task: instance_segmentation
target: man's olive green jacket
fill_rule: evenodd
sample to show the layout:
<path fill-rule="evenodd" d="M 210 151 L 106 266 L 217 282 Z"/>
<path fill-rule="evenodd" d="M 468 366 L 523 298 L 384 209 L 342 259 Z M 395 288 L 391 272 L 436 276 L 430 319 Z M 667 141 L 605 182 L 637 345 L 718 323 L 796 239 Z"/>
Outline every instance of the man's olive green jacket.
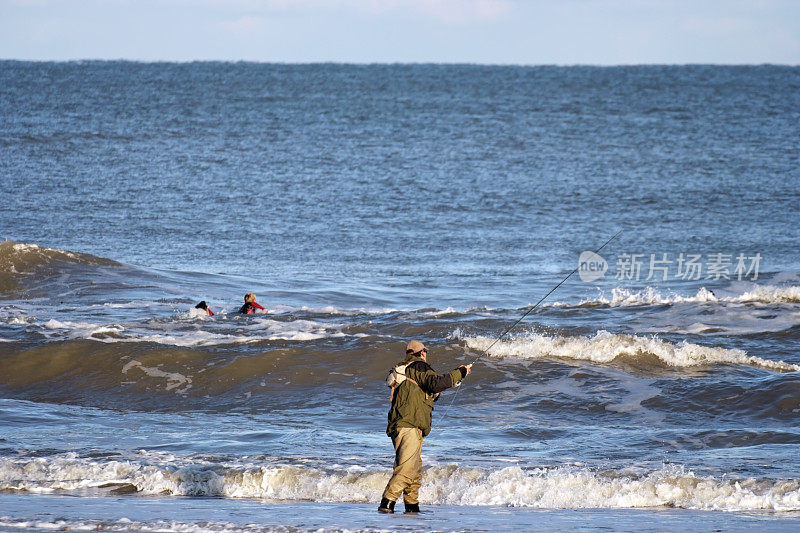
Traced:
<path fill-rule="evenodd" d="M 392 436 L 398 428 L 420 428 L 424 437 L 431 431 L 431 415 L 434 405 L 434 398 L 441 392 L 455 385 L 464 377 L 465 371 L 460 368 L 455 369 L 445 374 L 438 374 L 423 360 L 417 356 L 410 356 L 398 364 L 408 364 L 405 371 L 406 378 L 394 391 L 388 417 L 387 435 Z"/>

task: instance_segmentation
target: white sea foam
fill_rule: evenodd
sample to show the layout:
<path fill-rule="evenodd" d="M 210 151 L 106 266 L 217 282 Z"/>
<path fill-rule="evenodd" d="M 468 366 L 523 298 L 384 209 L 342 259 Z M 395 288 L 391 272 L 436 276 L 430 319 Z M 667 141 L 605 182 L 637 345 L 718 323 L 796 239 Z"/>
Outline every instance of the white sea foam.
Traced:
<path fill-rule="evenodd" d="M 56 331 L 70 339 L 81 338 L 100 340 L 102 337 L 109 336 L 113 338 L 119 337 L 125 330 L 124 326 L 117 324 L 112 324 L 100 325 L 100 324 L 65 321 L 51 319 L 40 325 L 48 330 Z"/>
<path fill-rule="evenodd" d="M 719 301 L 714 293 L 703 287 L 693 296 L 682 296 L 673 292 L 663 294 L 653 287 L 648 287 L 638 291 L 622 288 L 613 288 L 611 292 L 611 296 L 607 297 L 604 292 L 600 292 L 597 298 L 588 299 L 580 302 L 580 306 L 595 305 L 606 305 L 614 307 L 684 303 L 699 302 L 714 302 Z"/>
<path fill-rule="evenodd" d="M 168 533 L 232 533 L 236 532 L 253 533 L 299 533 L 303 532 L 314 533 L 354 533 L 360 531 L 375 533 L 389 530 L 364 529 L 320 528 L 316 527 L 306 528 L 291 526 L 274 525 L 253 523 L 248 524 L 203 520 L 195 522 L 163 519 L 148 521 L 133 520 L 122 518 L 116 520 L 102 519 L 32 519 L 5 517 L 0 517 L 0 528 L 15 530 L 96 531 L 118 531 Z"/>
<path fill-rule="evenodd" d="M 281 313 L 290 313 L 298 311 L 319 314 L 325 314 L 333 316 L 345 316 L 368 315 L 379 316 L 398 312 L 417 313 L 422 316 L 434 318 L 454 314 L 460 314 L 492 311 L 492 308 L 484 306 L 479 307 L 461 308 L 457 309 L 449 306 L 443 309 L 421 311 L 421 310 L 410 308 L 405 308 L 401 309 L 388 307 L 368 307 L 338 308 L 333 306 L 313 307 L 309 307 L 303 306 L 298 308 L 284 305 L 275 305 L 274 310 Z"/>
<path fill-rule="evenodd" d="M 117 342 L 150 342 L 158 344 L 181 347 L 214 346 L 236 344 L 252 344 L 266 339 L 262 337 L 234 334 L 216 333 L 202 330 L 188 331 L 176 331 L 172 332 L 156 333 L 141 332 L 137 335 L 122 339 L 107 338 L 101 339 L 96 339 L 106 343 Z"/>
<path fill-rule="evenodd" d="M 36 322 L 36 318 L 32 316 L 23 316 L 17 315 L 15 316 L 11 316 L 5 319 L 5 323 L 13 325 L 26 325 L 31 324 Z"/>
<path fill-rule="evenodd" d="M 719 364 L 744 365 L 755 366 L 780 371 L 800 371 L 800 365 L 749 356 L 742 350 L 703 346 L 684 341 L 674 344 L 655 336 L 647 337 L 632 335 L 614 334 L 601 330 L 591 337 L 577 336 L 551 336 L 540 334 L 532 334 L 498 342 L 487 353 L 488 357 L 531 359 L 558 358 L 588 361 L 599 363 L 610 363 L 619 357 L 640 358 L 649 356 L 658 358 L 664 365 L 674 367 L 690 367 Z M 479 336 L 462 338 L 470 349 L 484 351 L 495 342 L 495 338 Z"/>
<path fill-rule="evenodd" d="M 800 286 L 789 286 L 785 287 L 767 286 L 755 286 L 753 289 L 739 296 L 732 298 L 733 301 L 751 303 L 749 302 L 769 303 L 800 303 Z"/>
<path fill-rule="evenodd" d="M 96 324 L 86 323 L 80 323 L 65 321 L 64 322 L 53 319 L 50 319 L 42 325 L 47 329 L 60 330 L 73 330 L 77 329 L 82 330 L 89 330 L 94 329 L 100 326 Z"/>
<path fill-rule="evenodd" d="M 190 323 L 180 320 L 174 321 L 149 321 L 145 323 L 115 324 L 100 324 L 92 322 L 66 321 L 51 319 L 43 323 L 32 322 L 31 326 L 41 331 L 50 338 L 87 339 L 106 343 L 125 342 L 149 342 L 166 345 L 186 347 L 243 344 L 280 340 L 297 342 L 347 336 L 342 330 L 343 325 L 309 320 L 276 320 L 265 317 L 250 317 L 245 321 L 220 321 L 206 315 L 207 321 L 200 317 L 200 322 L 208 325 L 198 326 L 196 317 Z M 188 313 L 183 319 L 190 320 Z"/>
<path fill-rule="evenodd" d="M 255 319 L 253 325 L 248 328 L 249 330 L 263 331 L 262 336 L 269 340 L 305 341 L 331 337 L 342 337 L 346 335 L 340 331 L 342 324 L 328 324 L 310 320 L 295 320 L 286 322 L 263 318 Z"/>
<path fill-rule="evenodd" d="M 718 296 L 704 287 L 699 289 L 696 294 L 689 296 L 683 296 L 671 291 L 665 293 L 659 292 L 655 287 L 648 287 L 639 291 L 623 288 L 612 288 L 610 297 L 601 291 L 597 297 L 580 301 L 579 306 L 606 305 L 613 307 L 619 307 L 666 304 L 719 302 L 724 303 L 763 303 L 768 304 L 791 303 L 800 303 L 800 286 L 785 286 L 757 285 L 740 295 L 728 296 Z M 567 306 L 562 303 L 556 303 L 552 306 Z"/>
<path fill-rule="evenodd" d="M 428 311 L 421 313 L 425 316 L 435 318 L 458 313 L 453 307 L 449 307 L 440 310 L 432 311 Z"/>
<path fill-rule="evenodd" d="M 69 337 L 76 338 L 90 338 L 94 335 L 113 333 L 120 333 L 126 329 L 118 324 L 109 324 L 103 325 L 91 323 L 86 323 L 67 321 L 60 321 L 51 319 L 41 325 L 45 328 L 52 330 L 63 330 L 70 333 Z"/>
<path fill-rule="evenodd" d="M 328 324 L 310 320 L 302 320 L 282 321 L 259 317 L 250 319 L 247 324 L 215 324 L 217 331 L 209 331 L 204 329 L 187 331 L 177 328 L 172 330 L 168 329 L 161 333 L 154 333 L 144 330 L 124 340 L 128 342 L 152 342 L 161 344 L 187 347 L 196 346 L 209 346 L 231 344 L 246 344 L 259 342 L 280 340 L 301 342 L 325 338 L 344 337 L 340 324 Z M 102 339 L 107 342 L 112 342 L 117 339 Z"/>
<path fill-rule="evenodd" d="M 450 466 L 433 468 L 428 474 L 432 477 L 429 489 L 437 503 L 464 505 L 502 505 L 547 508 L 619 508 L 672 507 L 692 509 L 736 511 L 769 509 L 779 511 L 792 511 L 800 508 L 800 481 L 791 480 L 721 479 L 709 476 L 698 476 L 679 467 L 668 467 L 642 475 L 613 471 L 598 472 L 582 468 L 565 468 L 525 470 L 518 467 L 511 467 L 490 471 L 478 471 Z"/>
<path fill-rule="evenodd" d="M 339 308 L 333 306 L 311 307 L 304 306 L 297 308 L 286 306 L 276 306 L 275 310 L 286 312 L 290 312 L 299 311 L 318 314 L 326 314 L 336 316 L 377 315 L 383 315 L 399 311 L 395 308 L 367 307 Z"/>
<path fill-rule="evenodd" d="M 188 313 L 188 317 L 195 319 L 203 319 L 210 318 L 208 311 L 204 309 L 195 308 L 191 308 Z"/>
<path fill-rule="evenodd" d="M 46 252 L 62 254 L 70 258 L 77 259 L 77 255 L 68 251 L 40 246 L 35 244 L 23 243 L 16 243 L 11 247 L 15 252 L 24 253 L 39 253 Z"/>
<path fill-rule="evenodd" d="M 136 369 L 142 372 L 149 377 L 162 378 L 166 380 L 167 384 L 165 388 L 168 391 L 173 389 L 177 393 L 184 393 L 190 389 L 192 385 L 192 379 L 179 373 L 172 373 L 163 371 L 158 368 L 145 366 L 140 362 L 136 360 L 131 360 L 122 367 L 122 374 L 128 374 L 131 370 Z"/>
<path fill-rule="evenodd" d="M 644 473 L 611 470 L 599 471 L 581 467 L 567 467 L 526 469 L 516 466 L 493 469 L 481 469 L 449 465 L 425 467 L 420 499 L 427 504 L 512 506 L 556 509 L 672 507 L 705 510 L 746 511 L 759 510 L 800 511 L 800 480 L 740 478 L 726 474 L 718 477 L 697 475 L 680 467 L 670 466 Z M 0 490 L 45 493 L 59 491 L 68 492 L 112 486 L 129 486 L 143 494 L 162 495 L 221 496 L 235 498 L 259 498 L 273 501 L 374 502 L 379 498 L 389 475 L 387 471 L 358 468 L 331 470 L 284 465 L 157 464 L 144 464 L 134 461 L 102 461 L 79 458 L 73 454 L 40 458 L 0 458 Z"/>
<path fill-rule="evenodd" d="M 59 260 L 66 260 L 78 262 L 86 262 L 96 264 L 113 264 L 113 261 L 85 254 L 73 252 L 26 243 L 13 243 L 9 241 L 2 241 L 0 245 L 0 252 L 4 252 L 0 260 L 0 270 L 7 273 L 26 274 L 31 267 L 36 265 L 38 261 Z M 21 272 L 17 267 L 23 268 Z M 33 264 L 28 263 L 33 260 Z"/>
<path fill-rule="evenodd" d="M 112 302 L 106 302 L 102 304 L 98 304 L 86 306 L 84 309 L 90 310 L 97 309 L 138 309 L 162 306 L 164 305 L 163 303 L 145 300 L 135 300 L 132 301 L 116 303 Z"/>

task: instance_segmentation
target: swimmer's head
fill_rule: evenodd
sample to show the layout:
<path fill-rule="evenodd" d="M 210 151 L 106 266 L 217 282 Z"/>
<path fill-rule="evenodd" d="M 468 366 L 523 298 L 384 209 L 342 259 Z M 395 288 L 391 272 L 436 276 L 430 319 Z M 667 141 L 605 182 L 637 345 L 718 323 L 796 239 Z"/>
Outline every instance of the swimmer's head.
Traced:
<path fill-rule="evenodd" d="M 256 297 L 254 293 L 246 293 L 246 294 L 244 298 L 245 303 L 252 303 L 256 301 Z"/>

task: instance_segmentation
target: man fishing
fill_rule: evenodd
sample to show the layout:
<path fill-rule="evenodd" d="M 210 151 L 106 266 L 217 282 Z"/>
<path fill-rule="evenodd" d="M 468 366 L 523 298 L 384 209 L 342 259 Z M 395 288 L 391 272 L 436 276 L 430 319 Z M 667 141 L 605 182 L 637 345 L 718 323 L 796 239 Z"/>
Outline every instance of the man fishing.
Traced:
<path fill-rule="evenodd" d="M 433 404 L 441 392 L 457 384 L 469 374 L 472 365 L 463 365 L 445 374 L 437 374 L 427 362 L 427 350 L 421 342 L 414 340 L 407 344 L 405 359 L 391 371 L 398 377 L 389 376 L 392 381 L 391 406 L 388 415 L 387 435 L 391 438 L 396 452 L 393 473 L 385 489 L 378 510 L 384 513 L 393 513 L 396 501 L 402 493 L 406 513 L 419 513 L 418 492 L 421 482 L 421 470 L 422 466 L 421 453 L 423 438 L 430 433 Z"/>

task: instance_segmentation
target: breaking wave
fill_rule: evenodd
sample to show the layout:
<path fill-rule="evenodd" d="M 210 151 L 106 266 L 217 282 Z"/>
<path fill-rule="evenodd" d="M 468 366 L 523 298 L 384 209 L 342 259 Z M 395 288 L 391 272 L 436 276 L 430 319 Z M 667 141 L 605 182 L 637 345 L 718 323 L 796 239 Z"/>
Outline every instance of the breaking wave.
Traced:
<path fill-rule="evenodd" d="M 670 305 L 684 303 L 706 303 L 710 302 L 731 303 L 760 303 L 769 304 L 792 303 L 800 303 L 800 286 L 788 286 L 756 285 L 752 289 L 740 295 L 734 296 L 718 296 L 712 291 L 704 287 L 700 288 L 693 296 L 683 296 L 670 291 L 662 293 L 652 286 L 641 290 L 633 290 L 619 287 L 611 290 L 611 295 L 607 296 L 602 291 L 597 297 L 581 301 L 577 307 L 594 307 L 598 306 L 619 307 L 654 305 Z"/>
<path fill-rule="evenodd" d="M 19 243 L 12 241 L 2 241 L 0 245 L 0 272 L 14 274 L 24 274 L 33 272 L 38 267 L 56 262 L 67 263 L 74 263 L 94 265 L 113 265 L 120 264 L 109 259 L 97 257 L 87 254 L 44 247 L 34 244 Z"/>
<path fill-rule="evenodd" d="M 240 322 L 233 321 L 223 322 L 225 314 L 219 317 L 219 324 L 212 323 L 218 318 L 205 316 L 193 320 L 209 321 L 211 326 L 216 326 L 217 331 L 198 329 L 193 322 L 164 320 L 160 322 L 151 322 L 124 324 L 100 324 L 88 322 L 63 321 L 52 319 L 40 324 L 34 319 L 29 319 L 25 324 L 38 331 L 51 340 L 73 340 L 84 339 L 108 343 L 151 343 L 169 346 L 191 347 L 220 346 L 242 344 L 251 344 L 270 341 L 289 341 L 298 342 L 346 336 L 340 324 L 331 324 L 310 320 L 297 319 L 288 321 L 281 321 L 268 318 L 247 319 Z"/>
<path fill-rule="evenodd" d="M 742 350 L 703 346 L 684 341 L 674 344 L 655 336 L 649 337 L 621 334 L 613 334 L 601 329 L 593 337 L 575 336 L 551 336 L 540 334 L 534 334 L 498 342 L 488 351 L 487 355 L 496 358 L 513 357 L 525 359 L 561 358 L 603 363 L 608 363 L 621 359 L 641 363 L 645 363 L 650 360 L 662 365 L 681 368 L 721 364 L 754 366 L 782 372 L 800 371 L 800 365 L 749 356 Z M 481 336 L 462 338 L 470 349 L 485 351 L 495 342 L 495 338 Z"/>
<path fill-rule="evenodd" d="M 715 302 L 719 301 L 712 291 L 702 287 L 694 296 L 682 296 L 671 292 L 667 294 L 662 294 L 652 286 L 642 290 L 636 291 L 624 288 L 616 288 L 612 289 L 610 297 L 606 297 L 602 292 L 597 298 L 585 300 L 579 303 L 579 307 L 590 307 L 602 305 L 614 307 L 684 303 L 697 302 Z"/>
<path fill-rule="evenodd" d="M 425 467 L 420 499 L 427 504 L 486 506 L 508 506 L 553 509 L 604 508 L 616 509 L 665 507 L 704 510 L 747 511 L 757 510 L 800 511 L 800 481 L 795 479 L 768 479 L 702 476 L 679 466 L 666 466 L 654 471 L 640 473 L 624 470 L 595 470 L 581 467 L 525 468 L 514 466 L 496 469 L 470 468 L 451 464 Z M 270 501 L 373 502 L 379 498 L 389 475 L 388 470 L 357 467 L 325 470 L 311 467 L 290 465 L 224 464 L 200 461 L 181 464 L 145 463 L 134 460 L 101 460 L 82 458 L 72 453 L 49 457 L 0 459 L 0 491 L 23 493 L 79 492 L 95 490 L 115 494 L 210 496 L 234 498 L 257 498 Z"/>
<path fill-rule="evenodd" d="M 800 286 L 777 287 L 775 286 L 756 286 L 755 288 L 739 296 L 732 298 L 733 301 L 742 302 L 754 302 L 771 304 L 772 303 L 800 303 Z"/>
<path fill-rule="evenodd" d="M 94 267 L 123 266 L 112 260 L 86 254 L 43 247 L 35 244 L 27 244 L 10 241 L 2 241 L 0 245 L 0 295 L 12 295 L 25 285 L 43 278 L 68 271 L 79 271 L 83 268 Z"/>

